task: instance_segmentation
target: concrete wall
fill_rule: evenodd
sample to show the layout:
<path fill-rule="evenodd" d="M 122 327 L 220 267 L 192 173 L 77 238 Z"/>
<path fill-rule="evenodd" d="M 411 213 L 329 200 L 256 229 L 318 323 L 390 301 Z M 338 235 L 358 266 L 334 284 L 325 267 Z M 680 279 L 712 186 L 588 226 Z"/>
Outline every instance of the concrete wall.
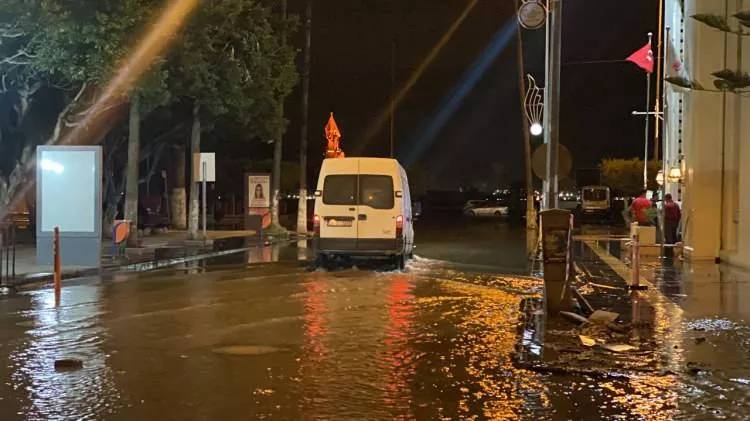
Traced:
<path fill-rule="evenodd" d="M 750 99 L 729 93 L 697 91 L 683 93 L 669 86 L 667 93 L 671 109 L 668 113 L 668 158 L 671 164 L 679 162 L 681 152 L 687 169 L 682 184 L 674 184 L 667 187 L 673 195 L 682 192 L 685 242 L 688 256 L 695 260 L 705 260 L 719 257 L 733 264 L 750 267 L 750 143 Z M 738 27 L 736 20 L 730 17 L 737 11 L 750 9 L 750 0 L 685 0 L 685 14 L 688 18 L 682 19 L 678 0 L 667 0 L 666 23 L 674 29 L 672 39 L 684 50 L 682 58 L 691 78 L 698 80 L 707 89 L 714 89 L 714 78 L 711 73 L 725 68 L 747 70 L 745 65 L 750 54 L 750 37 L 738 42 L 739 37 L 713 29 L 689 17 L 699 13 L 709 13 L 729 16 L 729 26 Z M 682 98 L 682 115 L 676 111 Z"/>

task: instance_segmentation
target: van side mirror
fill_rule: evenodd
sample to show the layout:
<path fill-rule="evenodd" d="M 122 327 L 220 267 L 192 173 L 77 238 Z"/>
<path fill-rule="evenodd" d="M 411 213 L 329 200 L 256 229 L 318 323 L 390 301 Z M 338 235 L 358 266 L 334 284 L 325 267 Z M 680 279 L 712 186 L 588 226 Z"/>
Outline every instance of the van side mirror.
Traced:
<path fill-rule="evenodd" d="M 322 196 L 322 192 L 321 190 L 317 190 L 314 192 L 314 196 L 316 197 L 320 197 Z"/>
<path fill-rule="evenodd" d="M 403 192 L 401 191 L 395 191 L 395 197 L 398 198 L 402 198 L 403 196 Z"/>

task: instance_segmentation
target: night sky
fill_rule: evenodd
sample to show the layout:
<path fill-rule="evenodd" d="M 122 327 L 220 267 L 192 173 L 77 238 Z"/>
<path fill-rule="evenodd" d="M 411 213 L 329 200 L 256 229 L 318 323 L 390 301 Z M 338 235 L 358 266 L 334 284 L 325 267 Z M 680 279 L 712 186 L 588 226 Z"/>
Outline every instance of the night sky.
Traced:
<path fill-rule="evenodd" d="M 523 149 L 519 106 L 513 0 L 481 0 L 397 110 L 396 127 L 397 157 L 406 165 L 416 165 L 429 170 L 432 188 L 453 188 L 461 182 L 492 179 L 499 185 L 523 180 Z M 323 127 L 330 111 L 334 111 L 343 135 L 343 150 L 363 156 L 388 156 L 388 124 L 367 145 L 361 141 L 367 126 L 385 109 L 391 90 L 390 74 L 392 43 L 396 44 L 396 85 L 400 87 L 468 4 L 468 0 L 314 0 L 313 23 L 309 149 L 311 180 L 316 177 L 324 147 Z M 631 111 L 644 108 L 645 74 L 631 63 L 580 64 L 587 61 L 622 60 L 646 42 L 646 32 L 657 30 L 657 3 L 652 0 L 565 0 L 564 7 L 561 124 L 561 142 L 572 151 L 575 167 L 592 167 L 604 157 L 635 157 L 643 154 L 643 119 L 631 117 Z M 524 32 L 526 70 L 544 84 L 544 29 Z M 286 103 L 290 126 L 285 138 L 285 160 L 296 160 L 299 152 L 300 95 L 298 87 Z M 304 0 L 290 0 L 290 12 L 302 15 Z"/>

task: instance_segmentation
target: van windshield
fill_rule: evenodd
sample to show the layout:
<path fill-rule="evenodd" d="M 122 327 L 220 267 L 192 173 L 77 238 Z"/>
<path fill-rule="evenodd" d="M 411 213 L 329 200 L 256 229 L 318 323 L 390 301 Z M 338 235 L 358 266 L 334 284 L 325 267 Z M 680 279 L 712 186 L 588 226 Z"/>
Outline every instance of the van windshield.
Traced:
<path fill-rule="evenodd" d="M 329 205 L 347 205 L 351 206 L 355 205 L 368 206 L 375 209 L 392 209 L 394 206 L 394 197 L 393 180 L 391 176 L 381 175 L 363 175 L 359 176 L 353 175 L 331 175 L 325 177 L 323 195 L 323 203 Z"/>

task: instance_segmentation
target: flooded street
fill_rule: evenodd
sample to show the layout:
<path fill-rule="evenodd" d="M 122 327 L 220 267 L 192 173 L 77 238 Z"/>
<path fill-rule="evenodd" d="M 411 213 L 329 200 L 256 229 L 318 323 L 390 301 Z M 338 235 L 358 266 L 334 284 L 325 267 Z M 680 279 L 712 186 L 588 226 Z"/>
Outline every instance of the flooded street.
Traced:
<path fill-rule="evenodd" d="M 541 297 L 541 283 L 527 276 L 532 268 L 525 258 L 525 232 L 501 222 L 463 223 L 447 227 L 440 222 L 417 225 L 417 256 L 402 273 L 382 268 L 350 267 L 329 272 L 310 269 L 304 243 L 264 248 L 167 269 L 73 282 L 64 288 L 61 307 L 55 308 L 52 290 L 38 290 L 0 299 L 0 420 L 31 419 L 459 419 L 472 418 L 511 419 L 704 419 L 708 417 L 743 418 L 750 412 L 750 338 L 741 301 L 722 304 L 714 300 L 736 300 L 740 287 L 704 298 L 680 285 L 654 317 L 662 349 L 654 370 L 605 376 L 537 372 L 520 368 L 513 360 L 525 334 L 519 321 L 521 301 Z M 80 359 L 83 368 L 55 369 L 56 359 Z"/>

